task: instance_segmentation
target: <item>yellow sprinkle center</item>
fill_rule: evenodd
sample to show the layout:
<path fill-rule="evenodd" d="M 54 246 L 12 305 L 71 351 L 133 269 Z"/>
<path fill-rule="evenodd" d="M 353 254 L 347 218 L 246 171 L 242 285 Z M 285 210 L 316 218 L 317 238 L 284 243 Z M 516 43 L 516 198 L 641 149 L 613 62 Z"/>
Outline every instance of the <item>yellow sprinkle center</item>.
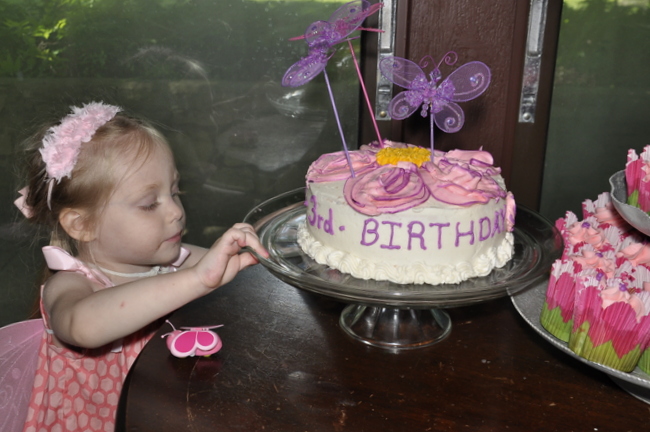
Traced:
<path fill-rule="evenodd" d="M 377 162 L 381 165 L 385 165 L 390 164 L 395 165 L 399 162 L 410 162 L 415 164 L 419 167 L 425 162 L 430 160 L 431 156 L 431 151 L 428 149 L 420 147 L 398 148 L 389 148 L 382 148 L 377 154 L 376 157 Z"/>

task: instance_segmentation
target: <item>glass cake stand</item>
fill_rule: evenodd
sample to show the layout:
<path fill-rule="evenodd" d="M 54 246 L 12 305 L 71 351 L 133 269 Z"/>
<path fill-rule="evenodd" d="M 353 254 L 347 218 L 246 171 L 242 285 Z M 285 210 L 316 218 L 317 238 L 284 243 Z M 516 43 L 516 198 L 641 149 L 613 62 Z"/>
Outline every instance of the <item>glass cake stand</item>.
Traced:
<path fill-rule="evenodd" d="M 451 321 L 444 308 L 468 305 L 516 293 L 547 276 L 552 262 L 561 255 L 562 239 L 552 224 L 536 213 L 523 207 L 518 207 L 514 230 L 515 248 L 513 259 L 502 268 L 493 270 L 489 275 L 454 284 L 429 285 L 425 284 L 399 284 L 387 281 L 363 280 L 317 263 L 302 251 L 297 242 L 297 229 L 306 216 L 304 187 L 281 194 L 258 205 L 247 214 L 244 221 L 253 225 L 270 255 L 269 259 L 260 258 L 261 263 L 279 279 L 298 288 L 324 295 L 349 304 L 341 313 L 340 324 L 344 331 L 360 342 L 377 347 L 392 349 L 409 349 L 429 346 L 445 338 L 451 330 Z"/>

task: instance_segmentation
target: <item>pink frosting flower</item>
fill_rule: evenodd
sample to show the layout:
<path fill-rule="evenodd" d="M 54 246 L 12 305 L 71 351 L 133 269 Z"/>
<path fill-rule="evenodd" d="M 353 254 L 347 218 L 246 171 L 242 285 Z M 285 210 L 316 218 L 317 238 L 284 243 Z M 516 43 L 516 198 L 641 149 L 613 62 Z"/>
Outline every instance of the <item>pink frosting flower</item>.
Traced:
<path fill-rule="evenodd" d="M 344 186 L 344 194 L 351 207 L 361 213 L 369 215 L 376 215 L 384 213 L 396 213 L 419 205 L 427 201 L 430 195 L 418 172 L 417 165 L 410 163 L 401 163 L 396 166 L 390 165 L 381 166 L 363 175 L 348 179 Z"/>
<path fill-rule="evenodd" d="M 59 125 L 51 127 L 46 133 L 42 141 L 43 147 L 39 150 L 46 165 L 46 171 L 49 178 L 60 182 L 62 178 L 70 176 L 78 157 L 82 143 L 89 142 L 97 129 L 114 117 L 122 108 L 104 104 L 100 102 L 86 104 L 82 107 L 72 107 L 73 113 L 65 117 Z"/>
<path fill-rule="evenodd" d="M 307 181 L 318 183 L 323 182 L 329 182 L 341 180 L 345 180 L 351 177 L 351 173 L 347 158 L 343 151 L 321 155 L 316 161 L 310 165 L 306 175 Z M 349 153 L 352 166 L 356 176 L 362 175 L 367 172 L 372 170 L 378 166 L 375 159 L 375 156 L 378 150 L 367 148 L 359 151 Z"/>
<path fill-rule="evenodd" d="M 423 164 L 423 171 L 422 176 L 433 197 L 442 202 L 456 205 L 467 206 L 479 203 L 485 203 L 494 198 L 506 198 L 506 193 L 492 177 L 490 172 L 480 163 L 457 163 L 453 160 L 440 158 L 436 164 L 430 162 Z"/>

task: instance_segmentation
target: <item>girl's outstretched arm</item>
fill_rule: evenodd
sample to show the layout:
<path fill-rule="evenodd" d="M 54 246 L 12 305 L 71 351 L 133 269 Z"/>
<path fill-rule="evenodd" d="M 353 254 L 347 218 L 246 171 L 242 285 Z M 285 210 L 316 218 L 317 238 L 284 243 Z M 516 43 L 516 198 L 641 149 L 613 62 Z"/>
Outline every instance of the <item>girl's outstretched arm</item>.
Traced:
<path fill-rule="evenodd" d="M 50 318 L 50 323 L 58 339 L 71 345 L 87 348 L 99 347 L 135 332 L 157 319 L 231 281 L 239 271 L 258 262 L 250 252 L 242 252 L 242 248 L 249 247 L 262 256 L 269 256 L 251 226 L 246 224 L 237 224 L 230 229 L 207 250 L 192 248 L 201 257 L 192 257 L 188 265 L 176 272 L 137 280 L 103 290 L 79 273 L 59 272 L 46 283 L 43 301 Z"/>

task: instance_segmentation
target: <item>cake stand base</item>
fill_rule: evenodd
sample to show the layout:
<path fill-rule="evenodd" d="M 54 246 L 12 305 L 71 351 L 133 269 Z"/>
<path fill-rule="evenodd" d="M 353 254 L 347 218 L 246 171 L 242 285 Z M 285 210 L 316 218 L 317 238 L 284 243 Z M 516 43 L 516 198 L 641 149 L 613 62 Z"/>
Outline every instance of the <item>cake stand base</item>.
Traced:
<path fill-rule="evenodd" d="M 451 320 L 447 313 L 439 309 L 402 309 L 387 307 L 378 307 L 359 305 L 349 305 L 342 312 L 340 318 L 340 325 L 346 333 L 356 340 L 375 347 L 398 350 L 422 348 L 436 344 L 448 336 L 451 330 Z"/>

